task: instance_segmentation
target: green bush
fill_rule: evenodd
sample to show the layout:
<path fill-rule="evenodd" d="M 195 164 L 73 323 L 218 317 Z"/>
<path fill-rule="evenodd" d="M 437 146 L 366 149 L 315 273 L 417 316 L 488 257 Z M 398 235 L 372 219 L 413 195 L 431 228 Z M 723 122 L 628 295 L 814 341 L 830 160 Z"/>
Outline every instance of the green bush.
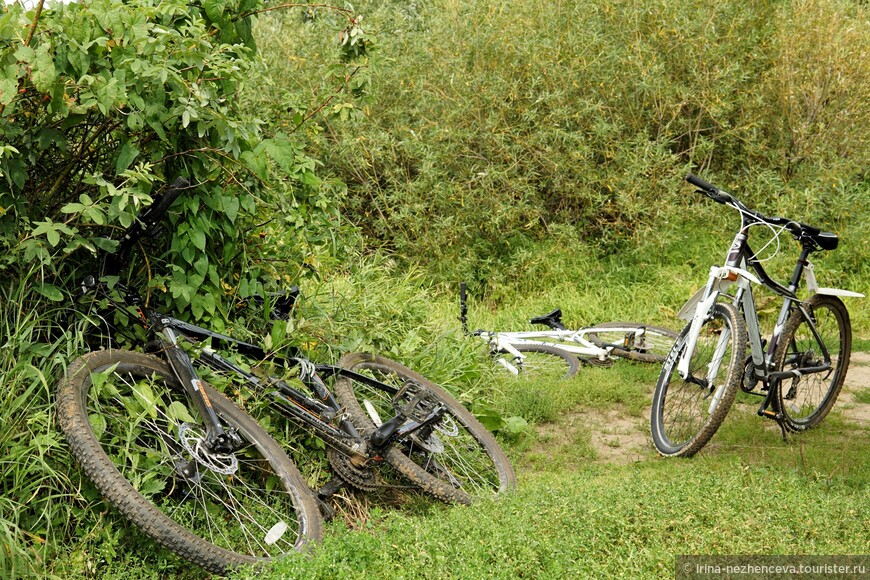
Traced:
<path fill-rule="evenodd" d="M 423 263 L 430 281 L 476 280 L 494 290 L 505 284 L 541 285 L 525 257 L 538 252 L 541 239 L 557 239 L 566 254 L 611 253 L 632 248 L 684 218 L 691 195 L 680 179 L 690 170 L 706 176 L 764 210 L 834 227 L 856 242 L 861 232 L 850 225 L 870 213 L 866 170 L 870 148 L 870 86 L 866 64 L 870 41 L 866 7 L 846 0 L 813 0 L 797 3 L 682 0 L 602 3 L 589 1 L 520 3 L 496 0 L 489 2 L 374 3 L 367 11 L 368 24 L 378 32 L 383 61 L 372 84 L 374 102 L 367 117 L 332 124 L 324 133 L 320 158 L 349 185 L 343 212 L 364 232 L 368 246 L 386 248 L 407 261 Z M 319 45 L 308 24 L 289 19 L 273 25 L 307 54 Z M 279 84 L 290 87 L 318 82 L 308 62 L 288 62 Z M 858 265 L 868 254 L 863 247 L 848 262 Z M 706 208 L 692 217 L 711 215 Z"/>
<path fill-rule="evenodd" d="M 263 280 L 281 279 L 282 285 L 308 271 L 300 266 L 329 246 L 328 255 L 342 243 L 325 233 L 335 221 L 340 185 L 316 176 L 317 161 L 307 154 L 305 135 L 283 129 L 275 117 L 288 113 L 256 107 L 240 97 L 270 82 L 256 55 L 251 31 L 252 13 L 261 6 L 260 1 L 208 2 L 191 7 L 185 2 L 99 0 L 85 4 L 58 5 L 39 13 L 11 4 L 0 15 L 0 214 L 0 269 L 13 272 L 23 264 L 38 263 L 42 270 L 34 281 L 42 294 L 54 301 L 63 299 L 60 290 L 79 263 L 91 261 L 97 249 L 112 250 L 114 245 L 103 237 L 131 224 L 137 212 L 149 204 L 165 183 L 183 175 L 193 187 L 175 207 L 168 243 L 159 243 L 130 272 L 140 283 L 146 280 L 158 299 L 199 319 L 222 319 L 221 300 L 226 293 L 245 297 L 262 288 Z M 165 263 L 156 268 L 146 260 L 168 252 Z M 343 52 L 348 58 L 359 48 L 345 45 Z"/>

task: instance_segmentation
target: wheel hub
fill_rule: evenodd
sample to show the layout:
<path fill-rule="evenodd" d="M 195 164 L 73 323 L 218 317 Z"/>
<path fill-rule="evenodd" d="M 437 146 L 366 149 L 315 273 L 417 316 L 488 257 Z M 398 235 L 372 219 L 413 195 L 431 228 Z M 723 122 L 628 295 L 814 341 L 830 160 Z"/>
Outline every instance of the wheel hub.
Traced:
<path fill-rule="evenodd" d="M 236 473 L 238 469 L 238 460 L 234 454 L 226 454 L 214 452 L 208 449 L 205 443 L 205 437 L 198 425 L 184 423 L 179 426 L 178 433 L 178 440 L 181 445 L 195 462 L 209 470 L 224 475 L 230 475 Z"/>

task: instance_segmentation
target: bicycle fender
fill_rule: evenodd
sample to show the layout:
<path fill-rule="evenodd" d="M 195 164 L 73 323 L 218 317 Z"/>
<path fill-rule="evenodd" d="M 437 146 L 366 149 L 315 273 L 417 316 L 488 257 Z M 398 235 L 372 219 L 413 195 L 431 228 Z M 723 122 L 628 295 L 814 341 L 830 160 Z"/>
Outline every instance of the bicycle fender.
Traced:
<path fill-rule="evenodd" d="M 841 297 L 846 297 L 863 298 L 866 296 L 864 294 L 856 292 L 843 289 L 833 288 L 826 288 L 820 287 L 815 290 L 816 295 L 817 294 L 827 295 Z"/>
<path fill-rule="evenodd" d="M 694 318 L 697 304 L 702 300 L 706 287 L 701 287 L 693 294 L 680 310 L 677 314 L 677 317 L 688 322 Z"/>
<path fill-rule="evenodd" d="M 737 274 L 746 279 L 756 284 L 760 284 L 762 283 L 760 279 L 746 269 L 728 266 L 725 266 L 722 268 L 723 272 L 723 276 L 724 276 L 732 272 Z"/>
<path fill-rule="evenodd" d="M 807 288 L 811 293 L 834 296 L 841 297 L 865 298 L 864 294 L 843 289 L 818 287 L 817 281 L 814 271 L 814 265 L 811 263 L 807 263 L 804 269 L 804 275 L 806 279 Z"/>
<path fill-rule="evenodd" d="M 754 275 L 745 269 L 728 266 L 719 268 L 715 267 L 711 268 L 711 276 L 718 279 L 713 282 L 713 287 L 716 291 L 723 292 L 737 279 L 727 277 L 733 273 L 747 280 L 756 284 L 763 283 Z M 702 287 L 690 298 L 677 314 L 677 317 L 688 322 L 692 320 L 695 314 L 696 306 L 701 300 L 707 287 Z"/>

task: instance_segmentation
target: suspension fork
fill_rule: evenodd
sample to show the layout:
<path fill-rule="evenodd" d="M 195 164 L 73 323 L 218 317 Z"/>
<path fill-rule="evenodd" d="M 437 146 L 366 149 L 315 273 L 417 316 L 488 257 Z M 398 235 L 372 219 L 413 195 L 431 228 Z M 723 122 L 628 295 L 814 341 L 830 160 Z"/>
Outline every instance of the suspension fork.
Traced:
<path fill-rule="evenodd" d="M 695 307 L 695 311 L 690 323 L 690 328 L 686 338 L 686 344 L 677 366 L 678 373 L 682 379 L 686 380 L 690 379 L 690 361 L 695 349 L 702 325 L 710 314 L 719 296 L 718 282 L 721 277 L 721 268 L 715 267 L 710 268 L 710 273 L 704 294 Z"/>
<path fill-rule="evenodd" d="M 164 317 L 151 321 L 153 330 L 161 337 L 161 341 L 164 345 L 163 354 L 175 377 L 181 385 L 190 400 L 194 402 L 204 420 L 206 431 L 206 444 L 209 449 L 223 453 L 229 453 L 235 450 L 241 443 L 241 439 L 236 432 L 225 430 L 203 387 L 205 385 L 196 372 L 190 358 L 178 344 L 178 334 L 168 325 L 169 320 Z"/>

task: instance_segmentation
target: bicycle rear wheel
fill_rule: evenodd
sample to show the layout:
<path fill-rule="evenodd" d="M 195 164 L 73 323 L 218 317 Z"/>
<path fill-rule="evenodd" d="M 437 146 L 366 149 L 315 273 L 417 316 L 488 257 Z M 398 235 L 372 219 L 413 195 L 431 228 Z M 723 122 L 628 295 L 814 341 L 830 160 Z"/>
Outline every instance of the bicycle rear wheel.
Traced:
<path fill-rule="evenodd" d="M 635 322 L 609 322 L 596 325 L 589 332 L 587 336 L 590 341 L 600 347 L 612 347 L 611 354 L 634 361 L 652 363 L 663 363 L 677 338 L 678 334 L 671 330 Z"/>
<path fill-rule="evenodd" d="M 507 364 L 517 369 L 520 377 L 531 380 L 542 380 L 565 379 L 575 376 L 580 368 L 580 360 L 571 353 L 554 346 L 530 344 L 512 344 L 511 346 L 523 355 L 523 359 L 517 362 L 512 354 L 506 351 L 493 353 L 496 359 L 504 359 Z"/>
<path fill-rule="evenodd" d="M 655 447 L 664 456 L 692 456 L 712 438 L 731 406 L 742 378 L 747 339 L 744 320 L 731 304 L 715 304 L 711 317 L 704 321 L 694 350 L 691 355 L 688 380 L 681 378 L 676 368 L 687 346 L 686 342 L 691 323 L 684 328 L 668 356 L 656 385 L 651 409 L 651 432 Z"/>
<path fill-rule="evenodd" d="M 391 418 L 421 390 L 428 392 L 431 403 L 423 403 L 422 414 L 428 413 L 438 403 L 444 405 L 447 411 L 440 423 L 427 434 L 418 433 L 388 447 L 383 457 L 403 475 L 429 493 L 445 501 L 469 504 L 476 498 L 504 493 L 516 485 L 516 477 L 508 459 L 494 438 L 483 425 L 444 389 L 415 372 L 393 361 L 380 356 L 361 353 L 350 353 L 340 359 L 338 366 L 386 384 L 389 390 L 345 376 L 337 377 L 334 386 L 335 395 L 351 415 L 353 423 L 363 435 L 371 434 L 378 424 Z"/>
<path fill-rule="evenodd" d="M 190 403 L 167 364 L 153 356 L 121 350 L 92 351 L 72 363 L 58 388 L 58 420 L 76 458 L 105 499 L 141 530 L 168 549 L 213 572 L 222 573 L 235 566 L 260 563 L 303 548 L 321 537 L 321 520 L 313 493 L 283 450 L 259 425 L 222 395 L 202 382 L 202 387 L 226 429 L 235 430 L 244 443 L 232 453 L 210 452 L 203 444 L 205 429 L 196 405 Z"/>
<path fill-rule="evenodd" d="M 826 416 L 834 404 L 843 385 L 850 360 L 851 348 L 851 326 L 848 312 L 842 301 L 835 296 L 813 295 L 806 304 L 823 344 L 830 357 L 831 369 L 824 372 L 802 373 L 795 377 L 782 380 L 778 389 L 777 403 L 785 419 L 787 428 L 794 431 L 803 431 L 818 425 Z M 788 319 L 774 357 L 776 371 L 786 371 L 818 366 L 825 364 L 822 347 L 812 332 L 808 322 L 799 311 L 795 310 Z"/>

